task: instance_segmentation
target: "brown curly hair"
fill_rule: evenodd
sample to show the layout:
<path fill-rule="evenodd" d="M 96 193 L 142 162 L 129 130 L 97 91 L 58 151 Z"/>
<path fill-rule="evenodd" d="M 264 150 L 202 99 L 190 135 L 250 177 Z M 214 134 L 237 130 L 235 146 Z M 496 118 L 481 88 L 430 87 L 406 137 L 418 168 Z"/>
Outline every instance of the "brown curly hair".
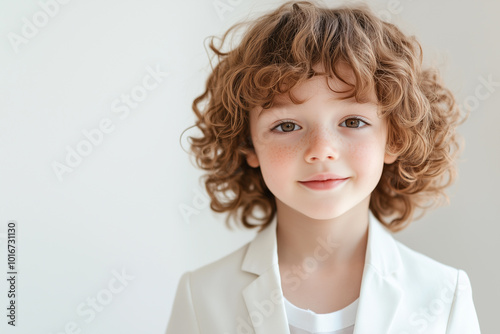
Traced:
<path fill-rule="evenodd" d="M 454 129 L 461 121 L 461 113 L 450 90 L 445 87 L 436 69 L 422 67 L 423 54 L 421 46 L 414 36 L 406 36 L 396 26 L 378 19 L 366 4 L 347 5 L 334 9 L 321 7 L 311 2 L 286 2 L 275 10 L 254 20 L 233 25 L 222 37 L 218 48 L 214 43 L 214 36 L 210 37 L 209 47 L 215 54 L 218 61 L 208 78 L 205 91 L 193 101 L 192 108 L 197 117 L 195 125 L 202 133 L 202 137 L 188 137 L 198 166 L 207 172 L 203 175 L 206 190 L 211 199 L 211 209 L 217 212 L 229 212 L 226 221 L 227 226 L 232 215 L 247 228 L 266 227 L 276 215 L 276 204 L 274 196 L 266 186 L 259 168 L 253 168 L 247 165 L 245 152 L 252 147 L 249 129 L 249 111 L 256 107 L 270 108 L 276 95 L 288 93 L 293 87 L 317 74 L 311 67 L 320 63 L 329 77 L 335 77 L 352 87 L 352 94 L 344 98 L 355 97 L 358 103 L 368 89 L 374 88 L 379 102 L 381 117 L 388 118 L 388 144 L 389 151 L 398 157 L 394 163 L 384 165 L 382 176 L 371 196 L 370 209 L 377 218 L 394 232 L 407 226 L 417 208 L 423 211 L 447 196 L 443 190 L 455 179 L 456 171 L 454 160 L 460 147 Z M 245 25 L 250 25 L 235 48 L 228 51 L 222 50 L 229 35 Z M 337 66 L 342 62 L 349 65 L 356 79 L 354 84 L 349 83 L 340 76 Z M 255 213 L 260 209 L 264 216 L 257 217 Z M 259 223 L 252 223 L 249 218 L 256 219 Z"/>

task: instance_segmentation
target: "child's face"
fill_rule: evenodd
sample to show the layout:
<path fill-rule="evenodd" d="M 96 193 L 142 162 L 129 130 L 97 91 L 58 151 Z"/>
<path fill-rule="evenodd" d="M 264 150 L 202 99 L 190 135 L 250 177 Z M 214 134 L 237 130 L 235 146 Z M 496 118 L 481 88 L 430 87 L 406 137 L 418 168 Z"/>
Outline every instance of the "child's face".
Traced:
<path fill-rule="evenodd" d="M 278 210 L 294 210 L 313 219 L 332 219 L 353 210 L 366 210 L 370 195 L 380 179 L 384 163 L 393 163 L 397 157 L 386 154 L 387 122 L 377 116 L 377 105 L 369 103 L 360 104 L 353 99 L 341 101 L 338 97 L 348 95 L 333 92 L 326 86 L 325 77 L 314 77 L 306 82 L 293 88 L 292 93 L 299 99 L 307 98 L 306 102 L 295 105 L 287 98 L 283 96 L 278 97 L 273 108 L 262 111 L 261 107 L 250 112 L 250 124 L 251 136 L 255 150 L 246 155 L 248 164 L 253 167 L 260 167 L 265 183 L 276 198 Z M 338 181 L 307 183 L 301 183 L 319 173 L 333 173 L 338 177 Z M 346 91 L 350 87 L 336 79 L 329 79 L 330 86 L 337 91 Z M 373 90 L 367 98 L 374 103 L 378 102 Z M 324 187 L 329 189 L 313 189 L 314 184 L 318 188 Z M 363 203 L 367 206 L 357 205 Z"/>

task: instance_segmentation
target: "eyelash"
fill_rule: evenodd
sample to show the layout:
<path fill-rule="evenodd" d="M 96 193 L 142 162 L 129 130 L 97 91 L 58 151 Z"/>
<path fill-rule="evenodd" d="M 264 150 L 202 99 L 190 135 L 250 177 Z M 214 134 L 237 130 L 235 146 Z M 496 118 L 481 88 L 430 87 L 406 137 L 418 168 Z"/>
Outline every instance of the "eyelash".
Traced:
<path fill-rule="evenodd" d="M 348 117 L 350 118 L 346 118 L 341 124 L 346 123 L 347 120 L 356 120 L 361 122 L 365 124 L 352 129 L 358 129 L 368 125 L 370 124 L 362 118 L 360 117 Z M 347 127 L 346 125 L 345 127 Z"/>
<path fill-rule="evenodd" d="M 276 130 L 277 132 L 284 133 L 294 132 L 294 130 L 290 131 L 279 131 L 275 129 L 277 129 L 283 124 L 290 123 L 294 125 L 294 126 L 298 126 L 301 127 L 298 124 L 293 121 L 289 120 L 284 120 L 282 121 L 271 129 L 272 131 Z M 365 126 L 370 125 L 369 123 L 360 117 L 348 117 L 350 118 L 346 118 L 343 122 L 339 123 L 342 124 L 346 123 L 346 121 L 351 120 L 356 120 L 365 124 L 354 128 L 349 128 L 352 129 L 359 129 Z M 345 126 L 341 126 L 343 127 L 348 128 L 350 127 Z"/>

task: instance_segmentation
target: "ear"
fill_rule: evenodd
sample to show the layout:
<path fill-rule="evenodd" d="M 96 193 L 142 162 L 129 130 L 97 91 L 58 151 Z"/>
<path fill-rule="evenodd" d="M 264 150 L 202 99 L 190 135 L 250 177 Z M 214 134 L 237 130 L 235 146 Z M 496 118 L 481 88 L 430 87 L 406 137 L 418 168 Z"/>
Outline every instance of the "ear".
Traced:
<path fill-rule="evenodd" d="M 245 150 L 246 160 L 248 164 L 248 165 L 254 168 L 260 167 L 259 166 L 259 160 L 254 148 L 248 148 Z"/>
<path fill-rule="evenodd" d="M 260 166 L 259 160 L 252 142 L 251 136 L 248 136 L 246 140 L 242 141 L 244 142 L 240 144 L 240 151 L 245 157 L 248 165 L 254 168 L 256 168 Z"/>
<path fill-rule="evenodd" d="M 391 164 L 395 162 L 397 160 L 398 156 L 392 153 L 387 149 L 386 148 L 386 152 L 384 158 L 384 163 L 387 164 Z"/>

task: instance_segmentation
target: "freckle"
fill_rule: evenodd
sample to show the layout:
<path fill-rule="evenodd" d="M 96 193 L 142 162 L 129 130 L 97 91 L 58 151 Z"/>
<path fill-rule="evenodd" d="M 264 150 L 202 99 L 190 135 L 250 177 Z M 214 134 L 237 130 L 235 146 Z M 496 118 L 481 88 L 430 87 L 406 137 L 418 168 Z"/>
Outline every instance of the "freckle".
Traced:
<path fill-rule="evenodd" d="M 296 157 L 298 153 L 298 148 L 295 146 L 289 145 L 279 146 L 281 147 L 272 148 L 269 152 L 273 161 L 275 161 L 278 163 L 286 164 L 287 163 L 292 159 Z"/>

